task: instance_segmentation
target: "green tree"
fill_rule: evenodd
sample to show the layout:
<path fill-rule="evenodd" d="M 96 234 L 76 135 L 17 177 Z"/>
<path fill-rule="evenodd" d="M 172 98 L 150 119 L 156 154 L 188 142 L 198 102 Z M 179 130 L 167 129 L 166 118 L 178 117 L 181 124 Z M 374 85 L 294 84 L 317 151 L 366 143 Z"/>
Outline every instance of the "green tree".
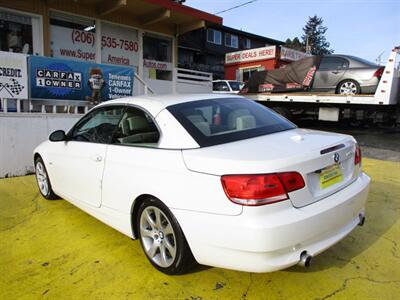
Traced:
<path fill-rule="evenodd" d="M 329 50 L 330 44 L 326 39 L 325 34 L 328 28 L 322 25 L 323 20 L 320 16 L 314 15 L 313 17 L 309 17 L 309 19 L 304 28 L 303 26 L 304 35 L 302 35 L 302 44 L 308 46 L 309 50 L 311 54 L 316 55 L 332 54 L 334 52 L 331 48 Z"/>
<path fill-rule="evenodd" d="M 305 51 L 305 45 L 297 38 L 299 37 L 296 37 L 292 40 L 289 38 L 286 40 L 284 46 L 288 48 L 300 51 Z"/>

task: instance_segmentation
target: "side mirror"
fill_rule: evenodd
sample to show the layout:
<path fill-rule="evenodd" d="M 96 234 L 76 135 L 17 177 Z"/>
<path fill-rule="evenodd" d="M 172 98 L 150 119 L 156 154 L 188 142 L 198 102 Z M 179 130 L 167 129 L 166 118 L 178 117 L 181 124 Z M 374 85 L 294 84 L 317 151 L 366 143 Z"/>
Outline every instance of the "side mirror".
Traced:
<path fill-rule="evenodd" d="M 65 141 L 66 139 L 66 135 L 64 130 L 57 130 L 50 134 L 49 139 L 50 141 L 54 142 Z"/>

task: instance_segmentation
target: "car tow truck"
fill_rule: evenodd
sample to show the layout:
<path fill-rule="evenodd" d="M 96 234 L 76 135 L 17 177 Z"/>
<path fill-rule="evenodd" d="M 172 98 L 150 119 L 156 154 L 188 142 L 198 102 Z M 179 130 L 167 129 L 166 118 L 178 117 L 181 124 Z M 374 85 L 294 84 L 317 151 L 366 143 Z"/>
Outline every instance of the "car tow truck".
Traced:
<path fill-rule="evenodd" d="M 306 119 L 339 122 L 347 122 L 358 124 L 366 123 L 381 124 L 400 125 L 400 63 L 396 61 L 400 52 L 400 46 L 392 49 L 375 94 L 367 95 L 344 95 L 321 93 L 306 92 L 296 93 L 254 93 L 242 94 L 246 97 L 256 101 L 274 110 L 289 119 L 296 120 L 308 120 Z"/>

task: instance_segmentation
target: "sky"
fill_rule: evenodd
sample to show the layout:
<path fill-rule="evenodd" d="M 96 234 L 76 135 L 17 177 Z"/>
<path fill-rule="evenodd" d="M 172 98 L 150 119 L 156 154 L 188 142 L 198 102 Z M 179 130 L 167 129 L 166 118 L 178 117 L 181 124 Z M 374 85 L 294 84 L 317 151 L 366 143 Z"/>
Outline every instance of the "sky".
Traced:
<path fill-rule="evenodd" d="M 323 18 L 323 23 L 328 29 L 325 35 L 334 53 L 354 55 L 374 62 L 381 53 L 382 64 L 386 61 L 392 48 L 400 45 L 400 0 L 258 0 L 245 6 L 220 14 L 224 25 L 267 37 L 284 41 L 288 38 L 300 37 L 303 33 L 302 29 L 308 20 L 309 16 L 317 15 Z M 249 1 L 250 0 L 187 0 L 184 4 L 213 14 L 218 12 Z"/>

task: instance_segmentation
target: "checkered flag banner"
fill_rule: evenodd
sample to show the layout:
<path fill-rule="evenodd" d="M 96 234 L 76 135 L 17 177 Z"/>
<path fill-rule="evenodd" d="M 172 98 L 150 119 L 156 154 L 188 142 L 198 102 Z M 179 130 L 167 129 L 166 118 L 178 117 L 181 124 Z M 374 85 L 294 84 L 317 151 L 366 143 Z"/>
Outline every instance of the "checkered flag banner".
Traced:
<path fill-rule="evenodd" d="M 16 79 L 12 78 L 10 78 L 11 83 L 0 83 L 0 91 L 3 89 L 5 89 L 10 95 L 12 98 L 14 95 L 18 95 L 23 91 L 24 87 L 24 86 L 19 83 Z"/>

